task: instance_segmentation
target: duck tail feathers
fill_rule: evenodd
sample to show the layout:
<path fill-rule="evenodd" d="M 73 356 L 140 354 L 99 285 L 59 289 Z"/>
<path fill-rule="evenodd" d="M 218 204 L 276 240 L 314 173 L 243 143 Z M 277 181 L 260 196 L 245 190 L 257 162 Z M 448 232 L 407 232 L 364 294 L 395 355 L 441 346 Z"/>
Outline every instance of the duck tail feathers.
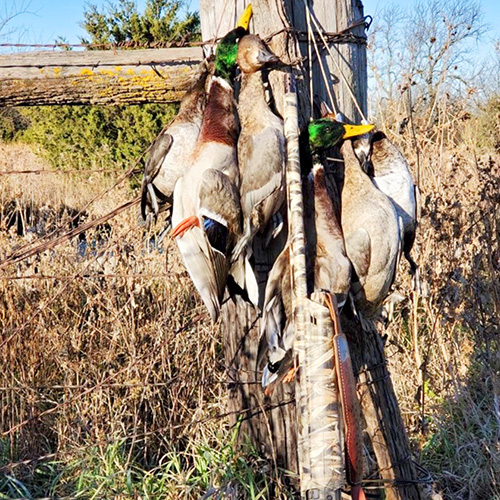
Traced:
<path fill-rule="evenodd" d="M 254 270 L 249 260 L 250 256 L 248 252 L 243 252 L 233 263 L 230 273 L 239 289 L 246 291 L 246 297 L 256 308 L 259 303 L 259 292 L 258 285 Z"/>

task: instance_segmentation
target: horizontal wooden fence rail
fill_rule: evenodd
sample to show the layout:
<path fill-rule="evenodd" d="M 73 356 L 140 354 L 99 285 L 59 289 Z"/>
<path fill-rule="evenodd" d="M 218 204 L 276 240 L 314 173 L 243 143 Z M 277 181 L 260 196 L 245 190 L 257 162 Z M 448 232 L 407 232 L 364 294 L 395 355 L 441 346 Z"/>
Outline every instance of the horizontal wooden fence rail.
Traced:
<path fill-rule="evenodd" d="M 32 52 L 0 55 L 0 106 L 25 106 L 42 105 L 125 104 L 164 103 L 179 101 L 197 72 L 198 65 L 202 60 L 202 47 L 183 47 L 182 48 L 92 51 L 54 51 Z"/>

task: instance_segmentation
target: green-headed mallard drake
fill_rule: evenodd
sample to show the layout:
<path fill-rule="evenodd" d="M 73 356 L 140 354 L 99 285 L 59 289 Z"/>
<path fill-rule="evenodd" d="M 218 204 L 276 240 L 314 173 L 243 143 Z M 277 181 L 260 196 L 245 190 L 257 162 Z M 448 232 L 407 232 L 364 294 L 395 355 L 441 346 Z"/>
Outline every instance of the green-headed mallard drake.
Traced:
<path fill-rule="evenodd" d="M 347 297 L 350 285 L 351 265 L 346 253 L 340 221 L 340 196 L 332 177 L 326 174 L 320 162 L 320 151 L 336 145 L 344 139 L 365 133 L 372 126 L 352 126 L 326 120 L 316 120 L 308 126 L 309 147 L 312 152 L 313 168 L 304 181 L 303 187 L 308 293 L 325 290 L 336 294 L 339 304 L 343 304 Z M 259 363 L 263 362 L 266 351 L 268 361 L 263 371 L 262 384 L 270 394 L 275 386 L 286 375 L 292 364 L 292 347 L 295 334 L 292 323 L 291 288 L 289 260 L 289 246 L 287 246 L 276 260 L 270 273 L 266 287 L 259 351 Z M 310 162 L 309 158 L 301 157 L 301 162 L 305 164 Z"/>
<path fill-rule="evenodd" d="M 237 63 L 242 73 L 238 105 L 238 112 L 241 128 L 238 144 L 238 159 L 241 183 L 240 188 L 240 196 L 243 219 L 243 233 L 233 252 L 234 269 L 232 271 L 238 284 L 247 290 L 250 298 L 256 305 L 258 292 L 255 280 L 251 290 L 248 282 L 245 287 L 241 277 L 248 276 L 248 271 L 243 275 L 244 267 L 249 267 L 248 258 L 251 254 L 250 243 L 257 232 L 264 232 L 270 220 L 279 210 L 285 198 L 284 183 L 284 165 L 285 143 L 282 119 L 275 115 L 267 103 L 261 71 L 264 66 L 278 61 L 277 57 L 269 50 L 257 35 L 247 35 L 239 42 Z"/>
<path fill-rule="evenodd" d="M 241 212 L 238 189 L 239 177 L 236 150 L 239 129 L 234 98 L 233 81 L 236 68 L 236 59 L 239 40 L 246 34 L 249 19 L 230 32 L 221 40 L 216 50 L 214 74 L 211 79 L 199 137 L 189 159 L 189 166 L 183 176 L 177 181 L 174 192 L 172 223 L 173 227 L 172 235 L 176 240 L 183 261 L 213 320 L 217 319 L 228 276 L 231 253 L 241 232 Z"/>
<path fill-rule="evenodd" d="M 347 254 L 353 266 L 355 273 L 352 280 L 352 290 L 354 303 L 362 321 L 363 326 L 367 326 L 363 320 L 371 320 L 376 318 L 395 278 L 401 245 L 401 229 L 395 209 L 389 198 L 376 187 L 368 175 L 364 172 L 356 155 L 351 141 L 345 141 L 340 149 L 344 160 L 344 183 L 341 197 L 342 203 L 341 222 L 345 240 Z"/>
<path fill-rule="evenodd" d="M 196 143 L 200 131 L 206 98 L 205 85 L 209 72 L 208 64 L 204 62 L 200 67 L 200 75 L 184 96 L 181 102 L 179 111 L 174 120 L 161 131 L 149 149 L 146 161 L 142 183 L 141 214 L 148 227 L 152 220 L 157 218 L 158 213 L 172 205 L 173 192 L 176 181 L 182 176 L 186 168 L 186 163 Z"/>

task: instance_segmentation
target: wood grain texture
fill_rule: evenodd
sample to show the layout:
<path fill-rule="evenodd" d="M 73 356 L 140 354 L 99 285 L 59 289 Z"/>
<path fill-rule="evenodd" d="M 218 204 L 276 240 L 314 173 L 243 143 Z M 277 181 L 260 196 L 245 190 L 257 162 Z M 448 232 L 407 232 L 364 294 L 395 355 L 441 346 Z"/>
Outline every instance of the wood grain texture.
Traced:
<path fill-rule="evenodd" d="M 189 47 L 187 48 L 135 50 L 119 51 L 43 52 L 14 54 L 0 56 L 0 106 L 22 106 L 67 104 L 71 105 L 94 104 L 140 104 L 154 102 L 175 102 L 179 100 L 192 81 L 202 57 L 201 47 Z"/>
<path fill-rule="evenodd" d="M 418 478 L 413 462 L 408 439 L 386 361 L 384 350 L 384 343 L 380 334 L 375 330 L 368 332 L 363 331 L 359 323 L 341 316 L 342 327 L 348 338 L 353 365 L 358 382 L 358 394 L 360 399 L 367 432 L 376 458 L 381 477 L 387 480 L 404 479 L 412 481 Z M 425 498 L 421 488 L 417 485 L 413 486 L 387 487 L 385 493 L 385 498 L 389 500 L 420 500 Z"/>
<path fill-rule="evenodd" d="M 224 305 L 222 321 L 226 345 L 226 360 L 232 385 L 229 397 L 229 410 L 243 412 L 248 418 L 243 423 L 242 430 L 259 449 L 279 465 L 294 473 L 298 472 L 295 403 L 289 404 L 295 393 L 293 385 L 280 385 L 271 398 L 265 397 L 260 386 L 260 375 L 255 368 L 259 327 L 258 312 L 241 300 Z M 394 391 L 386 368 L 382 340 L 377 332 L 363 333 L 358 323 L 348 321 L 342 316 L 342 326 L 350 342 L 351 353 L 362 394 L 362 409 L 367 432 L 382 478 L 387 479 L 401 478 L 416 479 L 416 472 L 412 462 L 408 440 Z M 304 127 L 312 114 L 310 108 L 308 77 L 307 44 L 298 41 L 287 29 L 293 27 L 303 31 L 307 30 L 304 4 L 302 0 L 252 0 L 254 14 L 250 30 L 264 38 L 274 35 L 269 40 L 269 46 L 283 61 L 296 63 L 294 70 L 298 76 L 299 112 L 299 124 Z M 340 44 L 337 51 L 332 47 L 337 62 L 365 114 L 367 109 L 367 86 L 366 47 L 361 44 Z M 248 1 L 200 0 L 200 8 L 203 36 L 205 40 L 222 35 L 232 27 Z M 358 0 L 316 0 L 310 3 L 317 19 L 326 31 L 339 32 L 363 17 L 363 4 Z M 327 54 L 322 52 L 323 61 L 328 64 L 329 83 L 334 90 L 336 105 L 349 120 L 359 123 L 360 117 L 352 98 L 335 65 Z M 284 237 L 265 250 L 257 236 L 254 251 L 260 287 L 262 295 L 269 270 L 284 244 Z M 284 89 L 282 72 L 290 71 L 286 68 L 271 73 L 269 77 L 277 110 L 283 116 Z M 387 500 L 420 500 L 424 497 L 419 487 L 412 486 L 400 488 L 386 488 Z M 318 107 L 321 100 L 328 102 L 328 95 L 317 64 L 313 61 L 314 89 Z M 352 30 L 356 36 L 365 36 L 363 26 Z M 380 365 L 384 372 L 382 378 L 378 380 Z M 315 108 L 313 115 L 319 117 L 319 109 Z M 373 382 L 367 380 L 368 374 L 373 374 Z"/>

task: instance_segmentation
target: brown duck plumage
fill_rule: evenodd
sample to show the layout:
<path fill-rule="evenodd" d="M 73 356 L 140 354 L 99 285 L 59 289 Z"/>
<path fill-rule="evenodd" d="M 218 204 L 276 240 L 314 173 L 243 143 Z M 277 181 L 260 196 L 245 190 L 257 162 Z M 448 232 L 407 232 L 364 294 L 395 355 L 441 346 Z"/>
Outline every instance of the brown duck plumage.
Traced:
<path fill-rule="evenodd" d="M 189 159 L 189 166 L 175 186 L 172 222 L 174 229 L 172 234 L 175 238 L 183 261 L 203 301 L 207 307 L 213 320 L 217 319 L 227 280 L 230 263 L 230 256 L 237 239 L 241 233 L 241 211 L 238 192 L 239 176 L 236 152 L 237 139 L 239 130 L 232 83 L 219 76 L 212 76 L 199 137 Z"/>
<path fill-rule="evenodd" d="M 394 280 L 400 249 L 400 229 L 396 212 L 389 198 L 376 187 L 368 176 L 362 169 L 359 161 L 354 153 L 352 141 L 345 141 L 341 148 L 345 167 L 344 184 L 341 197 L 342 201 L 341 223 L 345 239 L 346 250 L 355 272 L 352 288 L 354 301 L 357 309 L 365 319 L 372 319 L 376 317 L 384 300 L 387 295 Z"/>
<path fill-rule="evenodd" d="M 284 151 L 285 145 L 282 120 L 272 112 L 266 100 L 261 71 L 264 66 L 277 61 L 276 56 L 270 52 L 259 37 L 255 35 L 247 35 L 239 42 L 237 62 L 242 72 L 241 86 L 238 105 L 238 112 L 241 128 L 238 144 L 238 160 L 241 180 L 240 193 L 243 221 L 243 233 L 233 252 L 233 275 L 240 286 L 247 289 L 248 294 L 254 304 L 258 302 L 258 294 L 257 285 L 248 261 L 251 251 L 251 243 L 255 234 L 266 229 L 272 216 L 277 213 L 284 201 Z"/>
<path fill-rule="evenodd" d="M 168 208 L 172 205 L 173 192 L 176 182 L 183 174 L 187 166 L 187 162 L 199 136 L 206 99 L 205 85 L 209 72 L 209 65 L 205 61 L 200 67 L 200 74 L 197 80 L 186 93 L 181 102 L 178 114 L 172 122 L 163 129 L 150 147 L 145 164 L 142 186 L 141 211 L 144 220 L 149 225 L 152 219 L 157 217 L 158 213 Z"/>
<path fill-rule="evenodd" d="M 308 252 L 306 257 L 307 267 L 308 294 L 317 291 L 328 291 L 336 294 L 339 303 L 344 304 L 350 287 L 351 265 L 346 253 L 340 221 L 340 196 L 331 176 L 326 175 L 323 167 L 317 163 L 303 184 L 306 239 Z M 285 249 L 278 257 L 270 273 L 266 287 L 261 334 L 259 361 L 262 365 L 266 352 L 268 362 L 264 369 L 263 384 L 271 392 L 276 383 L 284 376 L 290 367 L 292 359 L 291 351 L 295 335 L 292 324 L 291 287 L 289 260 L 289 245 Z"/>

